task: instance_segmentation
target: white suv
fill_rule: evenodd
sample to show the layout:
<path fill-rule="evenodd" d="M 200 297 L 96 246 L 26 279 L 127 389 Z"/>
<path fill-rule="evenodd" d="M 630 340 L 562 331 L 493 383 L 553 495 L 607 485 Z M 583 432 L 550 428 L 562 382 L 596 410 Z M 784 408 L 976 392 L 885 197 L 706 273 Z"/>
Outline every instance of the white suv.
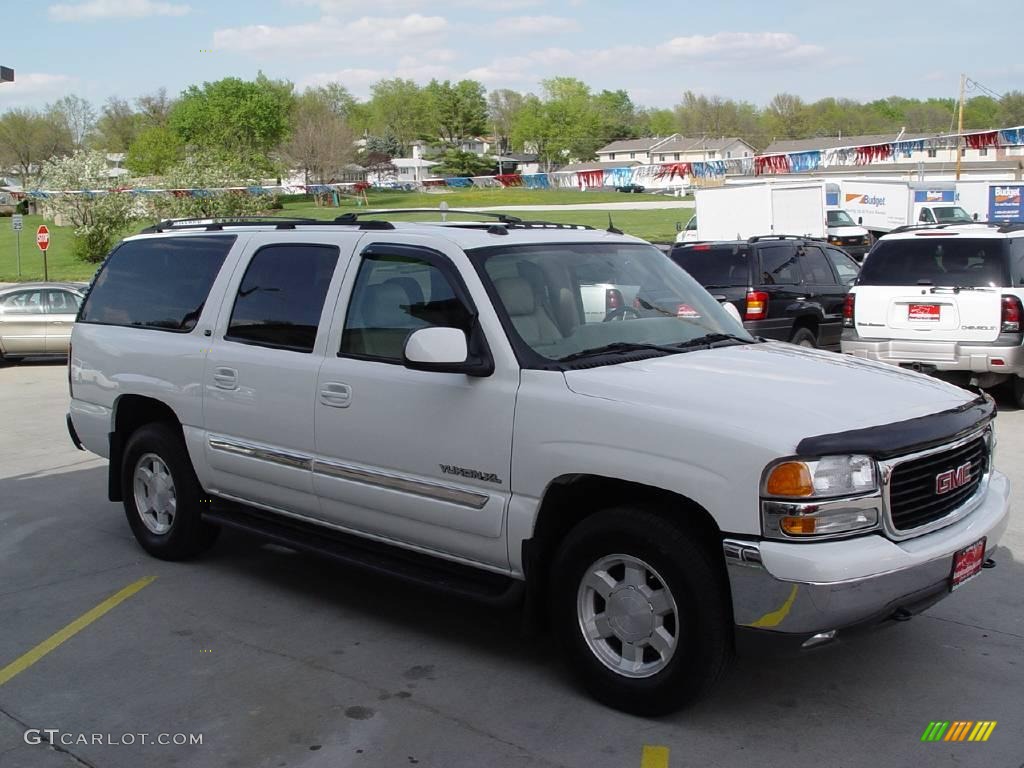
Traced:
<path fill-rule="evenodd" d="M 841 351 L 852 356 L 880 361 L 987 388 L 1009 380 L 1017 405 L 1024 408 L 1024 224 L 991 223 L 950 226 L 912 226 L 881 238 L 874 247 L 846 301 Z"/>
<path fill-rule="evenodd" d="M 109 497 L 122 502 L 140 545 L 156 557 L 182 560 L 207 550 L 223 527 L 256 531 L 279 542 L 487 601 L 524 597 L 527 608 L 549 618 L 571 664 L 593 695 L 613 706 L 641 713 L 666 712 L 708 691 L 743 641 L 770 640 L 808 649 L 845 635 L 848 629 L 919 612 L 980 572 L 1008 524 L 1009 482 L 992 467 L 992 400 L 919 375 L 811 349 L 754 339 L 695 281 L 654 246 L 620 233 L 524 222 L 416 224 L 347 216 L 332 224 L 303 221 L 164 223 L 117 246 L 94 279 L 72 335 L 70 431 L 73 442 L 109 459 Z M 629 310 L 588 317 L 582 295 L 596 272 L 613 285 L 638 287 Z"/>

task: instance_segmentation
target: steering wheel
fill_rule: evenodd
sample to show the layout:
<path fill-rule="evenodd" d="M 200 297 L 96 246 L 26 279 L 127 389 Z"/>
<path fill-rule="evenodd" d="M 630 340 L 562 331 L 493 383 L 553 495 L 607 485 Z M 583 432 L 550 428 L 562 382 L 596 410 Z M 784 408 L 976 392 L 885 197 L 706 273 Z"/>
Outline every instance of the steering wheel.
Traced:
<path fill-rule="evenodd" d="M 609 310 L 603 322 L 616 321 L 621 321 L 626 319 L 627 312 L 632 315 L 631 319 L 638 319 L 640 316 L 640 312 L 634 307 L 627 305 L 622 306 Z"/>

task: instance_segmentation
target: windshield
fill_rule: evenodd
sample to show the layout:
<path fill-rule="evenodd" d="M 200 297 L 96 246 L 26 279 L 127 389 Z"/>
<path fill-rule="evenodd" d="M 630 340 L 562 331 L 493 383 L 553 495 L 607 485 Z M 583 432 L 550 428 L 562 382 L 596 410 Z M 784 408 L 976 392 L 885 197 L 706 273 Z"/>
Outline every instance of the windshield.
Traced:
<path fill-rule="evenodd" d="M 933 212 L 938 223 L 946 223 L 969 222 L 974 221 L 961 206 L 949 206 L 947 207 L 933 207 Z"/>
<path fill-rule="evenodd" d="M 700 285 L 654 246 L 628 243 L 549 244 L 481 249 L 472 253 L 493 288 L 491 292 L 521 344 L 546 361 L 559 361 L 578 353 L 614 345 L 677 345 L 712 334 L 729 334 L 752 340 L 740 323 L 731 316 Z"/>
<path fill-rule="evenodd" d="M 675 248 L 671 253 L 671 258 L 703 286 L 708 287 L 747 287 L 750 283 L 749 249 L 744 245 L 698 245 L 690 247 Z"/>
<path fill-rule="evenodd" d="M 845 210 L 829 210 L 827 213 L 827 225 L 830 227 L 837 227 L 856 226 L 855 222 Z"/>
<path fill-rule="evenodd" d="M 1006 241 L 999 239 L 963 238 L 959 236 L 942 237 L 920 236 L 913 239 L 883 240 L 879 242 L 864 263 L 858 279 L 858 285 L 922 285 L 976 287 L 994 287 L 1010 285 L 1007 266 Z"/>
<path fill-rule="evenodd" d="M 693 216 L 688 222 L 685 229 L 689 231 L 695 231 L 697 228 L 697 217 Z"/>

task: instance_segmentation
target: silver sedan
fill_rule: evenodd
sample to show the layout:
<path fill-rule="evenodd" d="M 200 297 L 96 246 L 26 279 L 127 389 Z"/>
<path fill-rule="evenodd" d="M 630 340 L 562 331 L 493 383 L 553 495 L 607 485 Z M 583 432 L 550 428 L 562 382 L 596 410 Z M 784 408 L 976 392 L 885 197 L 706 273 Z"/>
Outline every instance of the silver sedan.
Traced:
<path fill-rule="evenodd" d="M 48 282 L 50 283 L 26 283 L 0 289 L 0 359 L 10 360 L 32 355 L 59 355 L 68 353 L 71 331 L 86 289 L 85 284 Z"/>

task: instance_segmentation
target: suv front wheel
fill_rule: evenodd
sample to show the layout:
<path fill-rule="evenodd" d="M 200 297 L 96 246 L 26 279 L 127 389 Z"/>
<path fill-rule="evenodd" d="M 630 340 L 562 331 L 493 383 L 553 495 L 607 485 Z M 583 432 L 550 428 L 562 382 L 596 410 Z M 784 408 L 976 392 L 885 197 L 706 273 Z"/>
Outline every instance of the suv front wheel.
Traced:
<path fill-rule="evenodd" d="M 803 327 L 796 329 L 791 338 L 790 343 L 809 348 L 815 348 L 819 345 L 816 335 L 810 329 Z"/>
<path fill-rule="evenodd" d="M 151 423 L 141 427 L 132 434 L 125 447 L 121 475 L 124 505 L 129 524 L 140 545 L 150 554 L 160 559 L 177 560 L 190 558 L 208 549 L 216 540 L 220 528 L 202 521 L 200 505 L 204 496 L 179 431 L 166 423 Z"/>
<path fill-rule="evenodd" d="M 725 670 L 732 656 L 731 622 L 724 578 L 699 535 L 648 510 L 620 507 L 596 513 L 572 530 L 561 547 L 553 568 L 552 595 L 553 622 L 573 671 L 593 696 L 609 706 L 636 714 L 655 715 L 673 711 L 705 694 Z"/>

